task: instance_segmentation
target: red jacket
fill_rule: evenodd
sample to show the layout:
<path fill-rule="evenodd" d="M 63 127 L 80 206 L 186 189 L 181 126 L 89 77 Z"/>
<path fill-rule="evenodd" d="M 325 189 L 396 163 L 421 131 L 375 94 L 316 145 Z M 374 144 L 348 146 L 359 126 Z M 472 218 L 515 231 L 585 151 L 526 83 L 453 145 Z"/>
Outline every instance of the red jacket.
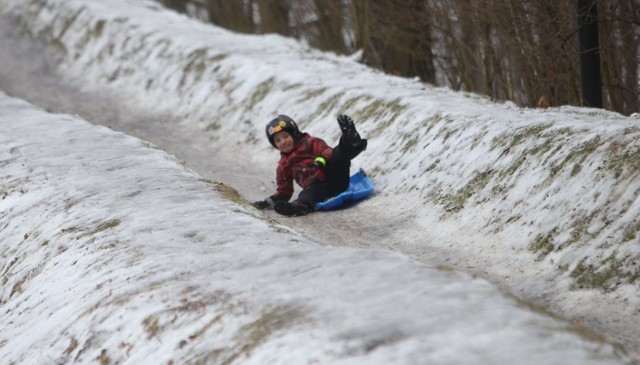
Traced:
<path fill-rule="evenodd" d="M 293 180 L 304 189 L 314 182 L 325 180 L 325 171 L 313 164 L 315 158 L 322 155 L 326 160 L 330 160 L 333 150 L 323 140 L 304 133 L 302 137 L 295 145 L 293 151 L 287 154 L 281 152 L 281 155 L 276 172 L 276 176 L 277 192 L 270 197 L 274 200 L 289 200 L 294 193 Z"/>

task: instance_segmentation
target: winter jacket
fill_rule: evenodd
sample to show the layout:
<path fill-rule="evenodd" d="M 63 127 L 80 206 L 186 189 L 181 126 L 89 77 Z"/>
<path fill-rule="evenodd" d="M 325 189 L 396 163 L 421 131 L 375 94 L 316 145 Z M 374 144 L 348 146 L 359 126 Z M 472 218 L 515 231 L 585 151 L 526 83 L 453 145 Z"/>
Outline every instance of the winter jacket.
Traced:
<path fill-rule="evenodd" d="M 323 140 L 304 133 L 300 139 L 295 143 L 293 151 L 287 154 L 281 153 L 276 172 L 276 176 L 277 192 L 269 198 L 275 201 L 281 200 L 288 201 L 293 194 L 294 191 L 293 180 L 304 189 L 315 182 L 324 181 L 326 177 L 324 169 L 315 166 L 313 162 L 316 157 L 322 156 L 327 160 L 331 159 L 333 149 L 326 144 Z"/>

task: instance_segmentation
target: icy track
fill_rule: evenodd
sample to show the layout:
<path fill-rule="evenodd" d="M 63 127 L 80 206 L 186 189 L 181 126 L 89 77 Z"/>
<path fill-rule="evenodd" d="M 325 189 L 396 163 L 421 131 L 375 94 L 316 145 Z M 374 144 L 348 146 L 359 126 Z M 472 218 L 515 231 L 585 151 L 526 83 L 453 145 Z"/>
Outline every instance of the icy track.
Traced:
<path fill-rule="evenodd" d="M 105 145 L 74 117 L 49 116 L 15 100 L 3 99 L 3 196 L 3 281 L 0 356 L 15 362 L 102 362 L 313 363 L 556 363 L 623 363 L 631 361 L 613 346 L 580 327 L 533 312 L 480 279 L 435 267 L 444 265 L 476 274 L 552 311 L 590 327 L 637 352 L 639 333 L 638 276 L 640 161 L 638 115 L 627 118 L 612 113 L 574 108 L 527 110 L 372 72 L 350 59 L 319 53 L 284 38 L 241 36 L 186 19 L 145 1 L 0 1 L 2 16 L 20 20 L 22 31 L 48 46 L 48 63 L 70 81 L 84 85 L 87 94 L 118 95 L 100 100 L 82 99 L 78 113 L 92 107 L 92 120 L 144 137 L 186 160 L 199 174 L 187 172 L 176 160 L 142 142 L 101 129 Z M 250 200 L 272 193 L 271 179 L 277 155 L 264 141 L 262 129 L 266 118 L 277 112 L 291 114 L 308 132 L 336 141 L 335 115 L 344 112 L 352 115 L 371 144 L 356 162 L 367 169 L 379 189 L 378 196 L 348 211 L 287 220 L 254 211 L 228 187 L 208 180 L 225 181 Z M 55 97 L 66 89 L 49 91 L 47 109 L 62 110 L 69 102 Z M 385 251 L 330 248 L 351 245 L 385 248 L 410 256 L 412 260 Z M 0 71 L 20 80 L 17 67 Z"/>

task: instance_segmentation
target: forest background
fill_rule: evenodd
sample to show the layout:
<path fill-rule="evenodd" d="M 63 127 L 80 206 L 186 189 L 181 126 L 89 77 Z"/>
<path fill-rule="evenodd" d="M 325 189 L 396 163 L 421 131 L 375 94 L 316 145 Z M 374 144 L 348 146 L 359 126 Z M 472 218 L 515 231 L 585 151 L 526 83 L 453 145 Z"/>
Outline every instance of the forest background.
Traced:
<path fill-rule="evenodd" d="M 305 41 L 312 47 L 345 55 L 361 52 L 358 59 L 367 65 L 398 76 L 415 77 L 432 84 L 485 95 L 496 101 L 511 101 L 521 106 L 540 107 L 582 104 L 581 87 L 578 9 L 579 0 L 450 0 L 164 0 L 158 0 L 166 6 L 236 32 L 255 34 L 276 33 Z M 627 115 L 640 112 L 640 0 L 589 0 L 590 7 L 597 6 L 597 19 L 603 108 Z"/>

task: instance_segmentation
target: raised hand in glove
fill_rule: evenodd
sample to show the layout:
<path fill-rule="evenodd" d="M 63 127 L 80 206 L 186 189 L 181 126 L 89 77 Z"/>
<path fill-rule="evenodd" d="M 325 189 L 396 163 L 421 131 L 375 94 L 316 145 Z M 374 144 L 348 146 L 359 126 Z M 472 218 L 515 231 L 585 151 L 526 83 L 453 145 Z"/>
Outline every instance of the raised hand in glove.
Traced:
<path fill-rule="evenodd" d="M 352 145 L 356 145 L 360 143 L 361 138 L 355 127 L 353 120 L 349 116 L 345 115 L 338 115 L 337 119 L 339 126 L 343 134 L 348 140 Z"/>
<path fill-rule="evenodd" d="M 337 119 L 338 123 L 342 126 L 343 125 L 349 124 L 353 124 L 353 121 L 348 115 L 342 114 L 337 117 Z"/>

